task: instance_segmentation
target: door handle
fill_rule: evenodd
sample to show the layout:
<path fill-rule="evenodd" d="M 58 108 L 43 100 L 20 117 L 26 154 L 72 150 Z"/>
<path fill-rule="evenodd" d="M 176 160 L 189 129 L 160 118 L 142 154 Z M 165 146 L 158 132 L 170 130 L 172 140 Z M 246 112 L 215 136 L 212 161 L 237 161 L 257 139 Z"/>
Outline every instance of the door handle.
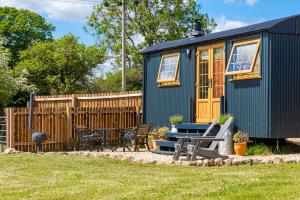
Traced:
<path fill-rule="evenodd" d="M 213 78 L 209 79 L 209 87 L 212 88 L 213 86 L 213 80 L 212 79 Z"/>

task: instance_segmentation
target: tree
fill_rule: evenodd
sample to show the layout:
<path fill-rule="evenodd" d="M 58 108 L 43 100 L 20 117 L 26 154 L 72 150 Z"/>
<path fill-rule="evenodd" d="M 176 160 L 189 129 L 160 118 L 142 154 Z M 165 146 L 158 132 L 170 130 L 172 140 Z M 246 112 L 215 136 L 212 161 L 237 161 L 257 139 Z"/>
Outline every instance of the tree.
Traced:
<path fill-rule="evenodd" d="M 12 55 L 10 63 L 10 67 L 14 66 L 19 59 L 19 52 L 26 49 L 30 45 L 34 42 L 43 41 L 47 39 L 52 38 L 51 32 L 55 29 L 53 25 L 46 23 L 43 17 L 35 13 L 28 10 L 22 9 L 18 9 L 10 7 L 0 7 L 0 36 L 4 37 L 6 41 L 4 44 L 5 47 L 9 49 Z"/>
<path fill-rule="evenodd" d="M 4 43 L 4 40 L 0 38 L 0 98 L 0 113 L 2 109 L 2 108 L 9 103 L 13 94 L 14 89 L 14 84 L 12 74 L 8 66 L 8 64 L 10 56 L 9 50 L 5 48 L 1 45 Z"/>
<path fill-rule="evenodd" d="M 42 95 L 55 94 L 68 94 L 86 90 L 86 84 L 87 86 L 93 73 L 93 69 L 95 69 L 99 63 L 103 62 L 103 53 L 97 48 L 95 46 L 87 47 L 83 44 L 78 42 L 78 38 L 72 35 L 67 35 L 59 39 L 51 41 L 37 42 L 33 44 L 33 46 L 21 52 L 20 61 L 16 67 L 15 72 L 18 77 L 25 77 L 29 84 L 36 86 L 38 93 Z"/>
<path fill-rule="evenodd" d="M 103 75 L 93 80 L 90 85 L 89 88 L 91 92 L 117 92 L 121 91 L 122 88 L 121 83 L 121 71 L 117 70 L 119 71 L 113 72 L 108 72 L 104 77 Z M 138 68 L 129 68 L 127 69 L 126 78 L 127 82 L 126 86 L 126 90 L 132 91 L 133 90 L 141 90 L 142 88 L 142 71 Z"/>
<path fill-rule="evenodd" d="M 196 19 L 200 19 L 203 29 L 207 33 L 214 29 L 216 25 L 213 19 L 209 18 L 207 14 L 201 14 L 200 9 L 195 0 L 145 0 L 136 7 L 132 2 L 127 4 L 126 25 L 127 29 L 126 33 L 127 37 L 127 59 L 128 67 L 141 67 L 142 61 L 142 57 L 139 53 L 142 49 L 148 46 L 165 41 L 179 39 L 190 36 L 193 29 L 193 21 Z M 98 39 L 100 46 L 105 49 L 107 59 L 115 59 L 115 65 L 120 67 L 121 49 L 121 13 L 117 7 L 112 7 L 106 8 L 102 5 L 99 5 L 91 15 L 87 24 L 86 30 Z"/>

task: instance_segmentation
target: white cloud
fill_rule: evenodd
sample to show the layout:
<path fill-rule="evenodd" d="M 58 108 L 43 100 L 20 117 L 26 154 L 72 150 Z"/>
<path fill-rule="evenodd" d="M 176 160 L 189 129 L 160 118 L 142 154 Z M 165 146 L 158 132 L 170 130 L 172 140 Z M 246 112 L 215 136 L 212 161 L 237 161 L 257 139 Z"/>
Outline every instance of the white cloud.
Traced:
<path fill-rule="evenodd" d="M 232 20 L 228 19 L 224 16 L 221 17 L 216 19 L 217 26 L 215 30 L 213 31 L 216 32 L 232 29 L 241 27 L 249 25 L 249 23 L 242 21 L 236 20 Z"/>
<path fill-rule="evenodd" d="M 38 13 L 47 15 L 50 19 L 53 19 L 61 21 L 80 21 L 78 22 L 86 21 L 86 19 L 91 13 L 93 9 L 93 5 L 92 4 L 82 3 L 78 3 L 70 1 L 65 1 L 45 0 L 0 0 L 0 5 L 2 6 L 6 6 L 15 7 L 19 9 L 24 8 Z"/>
<path fill-rule="evenodd" d="M 246 5 L 250 6 L 254 6 L 258 1 L 259 0 L 243 0 L 246 4 Z M 225 3 L 229 4 L 230 3 L 234 3 L 240 1 L 238 0 L 224 0 Z"/>
<path fill-rule="evenodd" d="M 258 1 L 259 0 L 246 0 L 246 4 L 250 6 L 251 6 L 255 5 Z"/>

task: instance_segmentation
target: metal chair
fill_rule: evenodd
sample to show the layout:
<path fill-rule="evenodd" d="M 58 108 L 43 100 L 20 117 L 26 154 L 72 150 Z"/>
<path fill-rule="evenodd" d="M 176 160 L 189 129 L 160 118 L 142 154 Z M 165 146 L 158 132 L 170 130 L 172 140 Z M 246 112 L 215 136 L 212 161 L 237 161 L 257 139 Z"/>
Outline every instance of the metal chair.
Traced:
<path fill-rule="evenodd" d="M 148 135 L 150 131 L 151 127 L 151 125 L 149 124 L 139 124 L 136 129 L 128 129 L 126 133 L 124 134 L 123 139 L 123 151 L 125 151 L 125 148 L 130 149 L 128 145 L 133 143 L 135 145 L 134 150 L 135 151 L 139 150 L 138 149 L 137 147 L 139 144 L 143 144 L 148 149 L 146 150 L 150 150 L 148 143 Z"/>

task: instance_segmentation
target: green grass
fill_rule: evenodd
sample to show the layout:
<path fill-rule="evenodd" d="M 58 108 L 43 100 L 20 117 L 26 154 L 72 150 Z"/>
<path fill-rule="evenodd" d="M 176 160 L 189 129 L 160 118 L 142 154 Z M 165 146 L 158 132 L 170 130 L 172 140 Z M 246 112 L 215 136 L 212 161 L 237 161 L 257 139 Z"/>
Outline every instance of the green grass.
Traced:
<path fill-rule="evenodd" d="M 247 154 L 250 155 L 267 155 L 272 154 L 272 148 L 264 144 L 260 144 L 258 145 L 254 145 L 249 147 L 247 151 Z"/>
<path fill-rule="evenodd" d="M 226 167 L 211 167 L 209 168 L 181 166 L 147 165 L 118 161 L 105 158 L 99 158 L 64 155 L 0 155 L 0 199 L 7 199 L 106 199 L 167 199 L 171 200 L 182 199 L 220 199 L 224 200 L 229 199 L 233 200 L 236 199 L 300 199 L 300 165 L 294 164 L 265 165 Z"/>

